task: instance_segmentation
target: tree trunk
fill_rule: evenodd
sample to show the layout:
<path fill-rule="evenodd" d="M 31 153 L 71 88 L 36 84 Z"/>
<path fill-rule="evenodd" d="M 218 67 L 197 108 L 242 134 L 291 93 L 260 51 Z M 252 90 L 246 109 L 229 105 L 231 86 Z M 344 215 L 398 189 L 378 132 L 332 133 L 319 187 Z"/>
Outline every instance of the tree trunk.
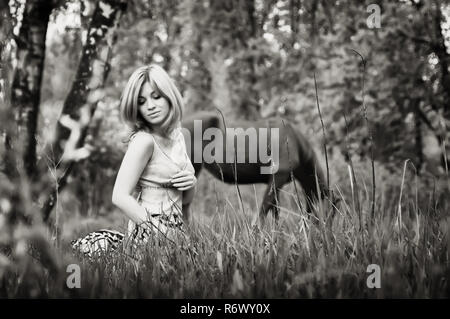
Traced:
<path fill-rule="evenodd" d="M 0 3 L 0 121 L 1 119 L 0 131 L 1 140 L 0 149 L 0 172 L 4 172 L 11 178 L 12 175 L 18 175 L 16 171 L 16 166 L 14 162 L 11 141 L 10 137 L 14 135 L 14 117 L 11 111 L 11 92 L 9 83 L 11 70 L 10 59 L 11 52 L 8 46 L 13 36 L 12 31 L 12 19 L 9 11 L 9 7 L 6 0 L 1 0 Z"/>
<path fill-rule="evenodd" d="M 449 69 L 450 63 L 450 55 L 447 51 L 447 47 L 445 43 L 445 39 L 442 28 L 442 24 L 445 20 L 442 13 L 442 5 L 441 1 L 435 0 L 432 2 L 418 2 L 413 4 L 421 16 L 430 17 L 425 21 L 427 28 L 427 33 L 429 38 L 424 38 L 411 36 L 403 32 L 400 33 L 415 42 L 415 45 L 425 45 L 429 51 L 435 54 L 438 58 L 438 64 L 440 71 L 440 83 L 442 90 L 442 102 L 435 97 L 433 93 L 429 95 L 430 105 L 435 113 L 442 115 L 442 121 L 435 128 L 420 109 L 415 114 L 421 118 L 423 124 L 427 125 L 437 138 L 441 147 L 441 164 L 446 171 L 447 165 L 447 151 L 446 146 L 450 138 L 450 132 L 447 127 L 450 123 L 450 73 Z"/>
<path fill-rule="evenodd" d="M 431 11 L 433 11 L 432 30 L 432 35 L 431 46 L 433 51 L 439 59 L 439 63 L 441 76 L 440 80 L 443 91 L 443 99 L 442 112 L 443 120 L 438 128 L 439 141 L 442 150 L 441 159 L 441 164 L 446 171 L 447 169 L 446 146 L 450 137 L 448 126 L 450 123 L 450 73 L 449 69 L 450 63 L 450 55 L 447 51 L 441 23 L 445 22 L 442 13 L 442 6 L 441 1 L 435 0 L 431 6 Z"/>
<path fill-rule="evenodd" d="M 42 212 L 44 221 L 47 221 L 55 204 L 57 194 L 64 186 L 75 162 L 79 160 L 84 159 L 90 155 L 89 147 L 83 145 L 86 136 L 88 125 L 96 109 L 98 103 L 103 97 L 103 87 L 110 69 L 111 52 L 115 39 L 119 21 L 126 8 L 126 0 L 99 0 L 97 4 L 92 17 L 82 55 L 74 82 L 64 104 L 60 120 L 57 125 L 54 142 L 52 146 L 53 160 L 57 168 L 56 184 L 52 186 L 48 193 Z"/>
<path fill-rule="evenodd" d="M 11 185 L 1 192 L 11 208 L 4 213 L 8 216 L 9 223 L 14 224 L 20 220 L 30 224 L 34 218 L 32 203 L 30 198 L 31 190 L 29 178 L 35 170 L 36 158 L 36 141 L 35 137 L 39 107 L 40 93 L 45 52 L 45 40 L 49 18 L 53 3 L 48 1 L 29 0 L 25 5 L 19 35 L 15 38 L 17 47 L 16 53 L 17 57 L 17 65 L 12 76 L 12 83 L 10 87 L 11 57 L 11 40 L 14 36 L 12 32 L 14 21 L 10 14 L 7 1 L 0 1 L 1 27 L 1 39 L 0 52 L 1 56 L 0 79 L 1 92 L 0 97 L 1 102 L 0 112 L 2 141 L 1 146 L 2 159 L 3 185 Z"/>
<path fill-rule="evenodd" d="M 256 119 L 260 117 L 260 107 L 258 103 L 259 95 L 255 87 L 257 80 L 255 66 L 256 62 L 254 56 L 250 55 L 246 60 L 248 65 L 249 71 L 249 90 L 248 95 L 243 101 L 241 107 L 245 117 L 249 119 Z M 255 39 L 257 35 L 257 24 L 255 6 L 255 1 L 253 0 L 244 1 L 245 5 L 245 10 L 247 14 L 247 28 L 248 28 L 247 32 L 243 32 L 241 35 L 241 40 L 243 47 L 247 50 L 253 50 L 248 45 L 248 39 Z"/>
<path fill-rule="evenodd" d="M 1 0 L 0 3 L 0 125 L 0 134 L 1 138 L 0 151 L 0 172 L 4 172 L 8 177 L 10 179 L 17 175 L 14 154 L 12 150 L 11 136 L 14 136 L 14 117 L 11 111 L 11 92 L 9 83 L 11 70 L 10 59 L 11 52 L 8 46 L 13 36 L 12 31 L 12 19 L 9 11 L 9 7 L 6 0 Z"/>
<path fill-rule="evenodd" d="M 296 43 L 298 39 L 297 39 L 299 31 L 300 16 L 299 12 L 301 5 L 301 1 L 299 0 L 290 0 L 289 4 L 290 6 L 290 16 L 291 36 L 291 46 L 293 47 L 295 43 Z"/>
<path fill-rule="evenodd" d="M 23 148 L 23 165 L 28 176 L 32 176 L 35 171 L 36 163 L 36 140 L 35 136 L 37 127 L 40 99 L 40 91 L 43 72 L 45 53 L 45 42 L 48 23 L 52 8 L 52 3 L 45 0 L 30 0 L 26 3 L 19 35 L 16 39 L 17 47 L 17 58 L 18 62 L 13 79 L 11 97 L 12 106 L 16 112 L 15 116 L 18 122 L 18 138 L 20 142 L 18 145 Z"/>
<path fill-rule="evenodd" d="M 6 0 L 0 0 L 0 50 L 4 49 L 4 45 L 10 36 L 11 32 L 12 21 L 9 10 L 8 1 Z M 1 54 L 4 51 L 0 51 Z"/>
<path fill-rule="evenodd" d="M 443 108 L 444 112 L 444 116 L 448 121 L 450 118 L 450 73 L 449 69 L 450 59 L 450 54 L 448 54 L 444 36 L 442 30 L 441 22 L 443 22 L 443 18 L 441 9 L 441 5 L 439 1 L 435 1 L 434 6 L 433 25 L 433 29 L 434 33 L 432 41 L 433 50 L 438 58 L 441 71 L 441 84 L 443 88 L 445 102 Z"/>
<path fill-rule="evenodd" d="M 317 30 L 317 24 L 316 15 L 318 10 L 319 0 L 313 0 L 311 6 L 310 14 L 311 16 L 311 38 L 315 40 L 319 37 L 316 36 L 318 35 Z"/>
<path fill-rule="evenodd" d="M 9 8 L 6 0 L 0 0 L 0 104 L 0 111 L 8 111 L 7 104 L 9 107 L 10 97 L 10 92 L 8 83 L 10 67 L 9 62 L 9 57 L 10 53 L 8 49 L 8 44 L 12 37 L 12 19 L 10 15 Z M 0 128 L 0 133 L 4 133 L 4 129 L 3 124 L 1 130 Z M 3 115 L 1 118 L 3 119 Z"/>

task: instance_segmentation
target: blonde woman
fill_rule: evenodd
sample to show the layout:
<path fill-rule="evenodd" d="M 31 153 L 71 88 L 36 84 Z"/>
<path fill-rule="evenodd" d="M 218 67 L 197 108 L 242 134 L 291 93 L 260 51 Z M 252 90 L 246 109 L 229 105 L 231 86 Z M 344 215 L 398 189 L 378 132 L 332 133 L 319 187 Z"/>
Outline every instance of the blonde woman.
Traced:
<path fill-rule="evenodd" d="M 112 202 L 129 218 L 128 229 L 128 238 L 132 241 L 146 241 L 147 236 L 155 236 L 175 241 L 179 235 L 183 233 L 183 219 L 187 220 L 189 213 L 189 206 L 194 196 L 196 181 L 195 172 L 187 154 L 185 142 L 181 130 L 181 121 L 184 106 L 180 93 L 167 73 L 160 67 L 156 65 L 147 65 L 139 68 L 133 72 L 128 81 L 122 94 L 120 102 L 120 112 L 122 120 L 130 127 L 131 133 L 127 149 L 117 175 L 112 195 Z M 117 232 L 102 230 L 102 236 L 120 238 L 121 241 L 125 236 Z M 89 248 L 89 254 L 96 251 L 95 247 L 88 247 L 72 242 L 73 246 L 86 252 Z M 88 242 L 91 234 L 77 241 Z M 109 243 L 105 238 L 105 247 Z"/>

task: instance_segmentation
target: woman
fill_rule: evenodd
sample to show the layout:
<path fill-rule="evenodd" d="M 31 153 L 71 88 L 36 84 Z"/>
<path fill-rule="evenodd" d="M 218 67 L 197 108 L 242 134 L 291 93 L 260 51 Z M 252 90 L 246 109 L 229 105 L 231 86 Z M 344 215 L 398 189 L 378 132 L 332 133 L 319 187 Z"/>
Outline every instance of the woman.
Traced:
<path fill-rule="evenodd" d="M 125 154 L 116 179 L 112 195 L 112 202 L 126 214 L 129 218 L 127 239 L 134 243 L 138 242 L 145 243 L 150 236 L 176 241 L 180 236 L 184 236 L 183 223 L 189 217 L 189 207 L 195 192 L 196 180 L 193 167 L 187 154 L 185 142 L 181 130 L 181 120 L 184 108 L 182 98 L 180 93 L 167 73 L 160 67 L 155 64 L 138 68 L 130 77 L 120 98 L 120 111 L 121 117 L 131 130 L 128 148 Z M 87 253 L 89 247 L 88 255 L 92 255 L 98 248 L 79 245 L 75 247 Z M 115 238 L 125 238 L 119 234 L 102 229 L 102 234 L 109 238 L 114 233 Z M 106 238 L 105 245 L 107 250 L 111 245 Z M 138 196 L 132 196 L 137 192 Z M 106 248 L 100 247 L 101 251 Z"/>

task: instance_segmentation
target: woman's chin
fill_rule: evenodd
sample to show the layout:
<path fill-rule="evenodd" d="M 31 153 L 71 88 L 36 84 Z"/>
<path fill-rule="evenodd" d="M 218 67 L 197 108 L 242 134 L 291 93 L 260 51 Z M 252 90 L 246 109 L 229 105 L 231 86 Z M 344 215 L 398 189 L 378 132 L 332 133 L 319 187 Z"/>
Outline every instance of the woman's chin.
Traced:
<path fill-rule="evenodd" d="M 155 118 L 149 119 L 147 120 L 149 124 L 153 126 L 157 126 L 161 124 L 162 124 L 163 120 L 162 118 L 158 117 L 159 118 Z"/>
<path fill-rule="evenodd" d="M 163 123 L 165 118 L 166 117 L 162 115 L 164 114 L 158 114 L 157 116 L 148 118 L 147 121 L 152 125 L 159 125 Z"/>

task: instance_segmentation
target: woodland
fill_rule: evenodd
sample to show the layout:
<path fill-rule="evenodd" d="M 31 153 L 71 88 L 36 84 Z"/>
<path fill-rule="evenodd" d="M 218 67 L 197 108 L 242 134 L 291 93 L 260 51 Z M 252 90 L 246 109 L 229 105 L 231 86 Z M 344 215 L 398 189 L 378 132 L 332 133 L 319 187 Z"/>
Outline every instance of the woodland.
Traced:
<path fill-rule="evenodd" d="M 450 154 L 450 1 L 400 0 L 396 1 L 304 0 L 0 0 L 0 297 L 88 296 L 93 297 L 295 297 L 417 297 L 450 296 L 448 252 L 450 239 L 448 158 Z M 202 171 L 193 205 L 193 237 L 204 243 L 199 252 L 206 269 L 180 270 L 185 260 L 177 255 L 174 273 L 182 274 L 183 280 L 171 274 L 171 267 L 160 271 L 153 260 L 147 270 L 153 274 L 141 283 L 125 260 L 116 265 L 132 282 L 126 286 L 99 269 L 113 267 L 111 260 L 91 264 L 82 260 L 83 269 L 94 269 L 76 293 L 63 286 L 65 267 L 73 257 L 68 242 L 99 227 L 123 229 L 126 217 L 111 203 L 112 187 L 126 147 L 126 129 L 119 117 L 118 100 L 128 78 L 137 67 L 152 63 L 160 64 L 176 82 L 185 100 L 187 114 L 219 108 L 229 123 L 236 119 L 253 120 L 278 116 L 290 121 L 310 139 L 328 176 L 330 185 L 341 199 L 340 216 L 330 230 L 305 223 L 291 183 L 282 194 L 281 225 L 267 225 L 258 236 L 245 231 L 247 223 L 254 223 L 263 189 L 260 185 L 241 186 L 226 185 Z M 385 278 L 403 278 L 388 282 L 378 294 L 364 288 L 367 265 L 374 260 L 385 266 Z M 259 255 L 267 240 L 274 254 Z M 317 209 L 326 215 L 327 208 L 321 204 Z M 391 270 L 394 264 L 402 264 L 401 269 Z M 350 273 L 359 279 L 352 282 Z"/>

